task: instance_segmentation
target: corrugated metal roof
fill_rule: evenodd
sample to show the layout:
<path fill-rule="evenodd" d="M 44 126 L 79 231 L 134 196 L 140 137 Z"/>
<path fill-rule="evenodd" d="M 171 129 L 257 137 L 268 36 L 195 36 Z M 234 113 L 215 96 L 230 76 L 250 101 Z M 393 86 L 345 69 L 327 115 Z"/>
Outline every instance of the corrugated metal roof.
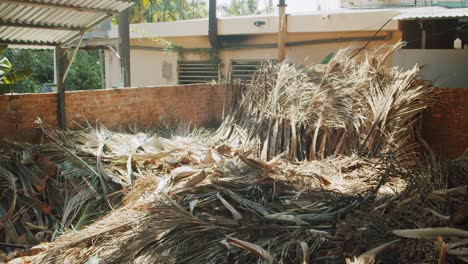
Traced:
<path fill-rule="evenodd" d="M 421 8 L 410 8 L 401 10 L 400 14 L 394 17 L 395 20 L 404 20 L 425 19 L 430 19 L 459 18 L 468 17 L 468 8 L 455 8 L 433 7 L 425 7 Z"/>
<path fill-rule="evenodd" d="M 0 43 L 13 44 L 56 45 L 65 43 L 77 37 L 81 34 L 88 31 L 108 18 L 113 14 L 117 14 L 132 5 L 132 3 L 119 0 L 0 0 Z"/>

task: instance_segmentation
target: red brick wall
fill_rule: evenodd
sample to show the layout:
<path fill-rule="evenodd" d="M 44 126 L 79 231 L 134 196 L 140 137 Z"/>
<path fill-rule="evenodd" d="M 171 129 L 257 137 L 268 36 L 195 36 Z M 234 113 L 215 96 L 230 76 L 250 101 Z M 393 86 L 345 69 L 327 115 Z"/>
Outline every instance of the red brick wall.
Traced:
<path fill-rule="evenodd" d="M 158 121 L 166 119 L 180 119 L 198 126 L 220 123 L 225 90 L 225 86 L 199 85 L 185 86 L 111 89 L 101 90 L 67 92 L 66 97 L 67 121 L 70 128 L 76 127 L 75 122 L 82 123 L 87 120 L 92 123 L 99 121 L 109 128 L 114 129 L 124 128 L 130 124 L 150 125 Z M 440 102 L 424 114 L 423 125 L 423 137 L 430 143 L 437 153 L 453 158 L 462 154 L 468 147 L 468 89 L 439 89 Z M 0 137 L 13 136 L 33 141 L 39 141 L 41 133 L 33 121 L 39 116 L 52 125 L 57 125 L 56 106 L 56 94 L 42 94 L 0 95 Z"/>
<path fill-rule="evenodd" d="M 179 119 L 197 126 L 219 124 L 221 119 L 225 88 L 221 85 L 190 85 L 186 86 L 111 89 L 84 91 L 72 91 L 66 93 L 66 107 L 67 123 L 70 128 L 77 127 L 75 122 L 83 123 L 87 120 L 93 124 L 97 120 L 109 128 L 114 129 L 124 128 L 130 124 L 150 125 L 165 119 Z M 56 95 L 52 93 L 39 94 L 0 95 L 0 137 L 8 136 L 21 138 L 32 141 L 38 141 L 41 134 L 34 122 L 37 117 L 41 117 L 48 123 L 55 126 L 57 122 L 56 107 Z"/>
<path fill-rule="evenodd" d="M 450 158 L 454 158 L 459 156 L 464 153 L 464 151 L 468 149 L 468 88 L 442 88 L 438 89 L 439 95 L 439 103 L 425 113 L 423 120 L 423 136 L 432 146 L 437 153 Z"/>

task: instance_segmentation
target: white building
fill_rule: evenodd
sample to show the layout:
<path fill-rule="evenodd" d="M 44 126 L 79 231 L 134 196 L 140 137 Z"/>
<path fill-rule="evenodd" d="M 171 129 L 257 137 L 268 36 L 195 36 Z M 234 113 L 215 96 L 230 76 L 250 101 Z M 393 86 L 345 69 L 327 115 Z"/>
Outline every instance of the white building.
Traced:
<path fill-rule="evenodd" d="M 453 41 L 459 36 L 468 42 L 468 37 L 463 28 L 468 13 L 467 9 L 452 9 L 441 7 L 401 7 L 399 8 L 345 8 L 336 10 L 291 14 L 287 15 L 287 40 L 286 59 L 297 64 L 319 63 L 327 56 L 343 47 L 359 48 L 365 46 L 370 49 L 384 45 L 392 45 L 401 40 L 409 42 L 405 48 L 395 53 L 393 64 L 405 67 L 412 67 L 417 63 L 426 65 L 422 72 L 426 79 L 438 81 L 441 87 L 467 87 L 468 76 L 462 72 L 468 58 L 468 50 L 453 50 Z M 208 19 L 178 21 L 172 22 L 137 24 L 131 25 L 131 74 L 132 86 L 146 86 L 217 82 L 223 83 L 236 79 L 247 78 L 263 60 L 276 60 L 277 54 L 278 16 L 263 16 L 218 18 L 218 32 L 221 48 L 215 53 L 211 48 L 208 38 Z M 106 87 L 121 86 L 119 59 L 111 49 L 105 52 L 106 61 Z M 420 5 L 421 1 L 407 1 L 357 0 L 352 4 L 359 7 L 380 4 L 405 6 L 411 3 Z M 110 37 L 118 38 L 117 27 L 110 31 Z"/>

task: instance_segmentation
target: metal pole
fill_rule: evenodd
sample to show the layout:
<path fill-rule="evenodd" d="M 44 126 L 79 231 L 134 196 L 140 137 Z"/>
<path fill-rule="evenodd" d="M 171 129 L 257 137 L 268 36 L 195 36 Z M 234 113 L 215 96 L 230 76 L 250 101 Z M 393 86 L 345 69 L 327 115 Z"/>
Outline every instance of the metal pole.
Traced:
<path fill-rule="evenodd" d="M 286 7 L 286 0 L 280 0 L 278 5 L 279 9 L 279 13 L 278 42 L 278 61 L 281 62 L 285 60 L 286 54 L 286 34 L 287 28 Z"/>

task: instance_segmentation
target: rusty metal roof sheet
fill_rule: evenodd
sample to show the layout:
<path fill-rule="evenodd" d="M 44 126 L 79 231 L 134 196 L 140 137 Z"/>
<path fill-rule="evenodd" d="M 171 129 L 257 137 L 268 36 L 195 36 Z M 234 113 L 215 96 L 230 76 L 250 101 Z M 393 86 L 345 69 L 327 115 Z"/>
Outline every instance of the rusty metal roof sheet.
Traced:
<path fill-rule="evenodd" d="M 90 30 L 107 19 L 111 16 L 119 13 L 132 5 L 130 2 L 119 0 L 0 0 L 0 43 L 7 44 L 46 45 L 54 46 L 67 43 L 75 39 L 82 34 Z"/>

